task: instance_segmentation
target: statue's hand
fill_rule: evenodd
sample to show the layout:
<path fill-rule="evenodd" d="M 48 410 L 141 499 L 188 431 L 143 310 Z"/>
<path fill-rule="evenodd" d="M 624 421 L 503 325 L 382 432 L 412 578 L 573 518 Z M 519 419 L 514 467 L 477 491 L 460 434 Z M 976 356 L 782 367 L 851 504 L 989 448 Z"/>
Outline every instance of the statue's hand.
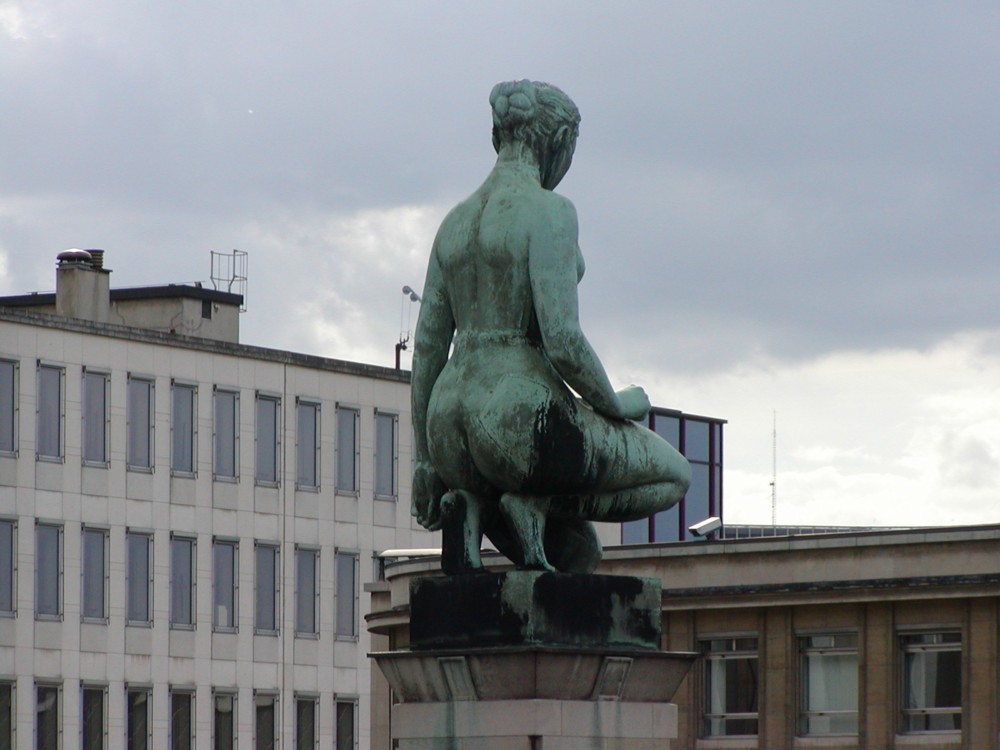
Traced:
<path fill-rule="evenodd" d="M 411 513 L 424 528 L 434 531 L 441 527 L 441 500 L 447 489 L 429 461 L 418 461 L 415 467 L 413 476 Z"/>
<path fill-rule="evenodd" d="M 631 385 L 616 392 L 616 394 L 622 406 L 622 418 L 634 420 L 638 420 L 644 418 L 648 413 L 651 407 L 649 399 L 646 393 L 642 387 L 635 385 Z"/>

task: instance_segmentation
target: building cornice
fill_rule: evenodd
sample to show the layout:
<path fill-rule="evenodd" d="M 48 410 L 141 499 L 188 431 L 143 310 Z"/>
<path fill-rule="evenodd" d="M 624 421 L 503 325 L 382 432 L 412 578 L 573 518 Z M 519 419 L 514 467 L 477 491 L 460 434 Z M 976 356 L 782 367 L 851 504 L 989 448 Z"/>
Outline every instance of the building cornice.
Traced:
<path fill-rule="evenodd" d="M 0 307 L 0 321 L 90 335 L 103 336 L 118 339 L 240 357 L 403 383 L 409 383 L 411 372 L 381 366 L 262 347 L 216 340 L 108 323 L 101 323 L 38 312 L 30 312 L 18 308 Z M 211 290 L 202 291 L 225 294 Z M 226 295 L 233 298 L 239 295 Z"/>

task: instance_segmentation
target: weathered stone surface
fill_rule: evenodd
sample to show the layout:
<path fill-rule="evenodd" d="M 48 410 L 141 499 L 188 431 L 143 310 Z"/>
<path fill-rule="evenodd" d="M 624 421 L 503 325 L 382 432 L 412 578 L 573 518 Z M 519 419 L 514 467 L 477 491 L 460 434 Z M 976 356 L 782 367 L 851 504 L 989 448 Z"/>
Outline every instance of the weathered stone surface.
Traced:
<path fill-rule="evenodd" d="M 562 574 L 543 571 L 509 571 L 413 579 L 411 583 L 410 604 L 410 641 L 413 649 L 475 647 L 530 644 L 561 645 L 579 647 L 620 647 L 657 649 L 660 641 L 660 582 L 656 579 L 621 576 Z"/>
<path fill-rule="evenodd" d="M 590 649 L 542 646 L 509 647 L 380 652 L 372 655 L 399 699 L 405 702 L 440 702 L 529 700 L 540 699 L 583 701 L 615 700 L 637 702 L 668 702 L 698 657 L 696 653 L 651 651 L 635 649 Z"/>

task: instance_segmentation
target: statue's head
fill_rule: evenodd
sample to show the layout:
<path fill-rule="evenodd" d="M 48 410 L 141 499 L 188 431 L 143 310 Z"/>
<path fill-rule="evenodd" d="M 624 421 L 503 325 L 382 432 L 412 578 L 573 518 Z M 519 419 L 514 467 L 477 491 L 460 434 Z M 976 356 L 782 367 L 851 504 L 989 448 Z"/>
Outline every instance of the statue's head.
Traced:
<path fill-rule="evenodd" d="M 493 146 L 498 153 L 505 144 L 519 142 L 529 147 L 538 161 L 542 186 L 552 190 L 569 169 L 579 129 L 580 113 L 572 100 L 558 88 L 546 83 L 522 80 L 496 84 L 490 95 L 493 120 Z"/>

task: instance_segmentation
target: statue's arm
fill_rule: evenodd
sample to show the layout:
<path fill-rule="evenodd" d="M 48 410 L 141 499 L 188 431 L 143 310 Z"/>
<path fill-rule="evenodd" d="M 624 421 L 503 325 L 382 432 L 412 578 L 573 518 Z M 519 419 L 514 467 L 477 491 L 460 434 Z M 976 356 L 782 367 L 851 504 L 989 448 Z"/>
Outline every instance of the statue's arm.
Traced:
<path fill-rule="evenodd" d="M 546 354 L 562 379 L 596 411 L 610 417 L 624 419 L 640 419 L 649 411 L 649 402 L 643 389 L 633 386 L 615 393 L 601 362 L 580 327 L 577 290 L 578 225 L 575 209 L 568 200 L 555 194 L 549 194 L 550 208 L 532 226 L 529 249 L 529 271 L 534 306 Z"/>
<path fill-rule="evenodd" d="M 412 492 L 412 513 L 426 528 L 436 528 L 440 525 L 439 504 L 445 488 L 430 461 L 427 439 L 426 423 L 431 394 L 436 381 L 447 361 L 455 324 L 435 248 L 432 252 L 423 289 L 423 296 L 415 334 L 411 382 L 411 406 L 415 445 L 415 468 Z"/>

